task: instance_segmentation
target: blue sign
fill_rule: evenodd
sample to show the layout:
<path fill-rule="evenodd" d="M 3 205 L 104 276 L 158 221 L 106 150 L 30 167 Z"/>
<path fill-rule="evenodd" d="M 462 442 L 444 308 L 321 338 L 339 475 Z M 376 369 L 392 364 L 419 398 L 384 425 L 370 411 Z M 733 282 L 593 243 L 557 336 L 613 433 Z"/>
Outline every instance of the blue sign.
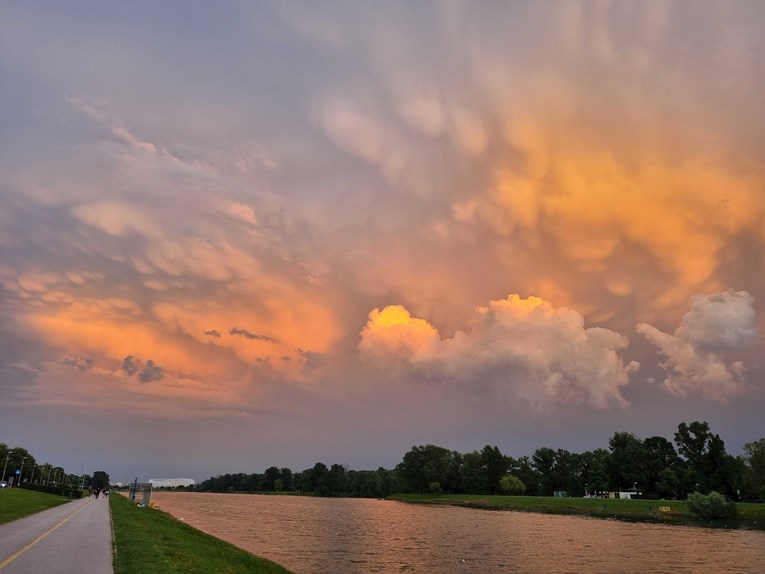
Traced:
<path fill-rule="evenodd" d="M 18 469 L 15 471 L 16 476 L 17 475 L 19 475 L 21 471 Z"/>

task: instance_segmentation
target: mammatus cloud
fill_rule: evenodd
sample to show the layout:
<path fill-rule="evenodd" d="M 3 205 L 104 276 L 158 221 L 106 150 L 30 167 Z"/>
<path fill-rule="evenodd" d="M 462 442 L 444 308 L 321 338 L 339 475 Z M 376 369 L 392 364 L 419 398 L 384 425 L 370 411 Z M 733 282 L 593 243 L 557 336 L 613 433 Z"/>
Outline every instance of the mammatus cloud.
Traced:
<path fill-rule="evenodd" d="M 162 380 L 165 375 L 163 369 L 152 360 L 148 360 L 145 365 L 137 358 L 132 355 L 128 355 L 123 360 L 122 369 L 129 378 L 136 374 L 140 382 L 145 383 Z"/>
<path fill-rule="evenodd" d="M 475 324 L 468 332 L 457 331 L 452 338 L 442 339 L 436 328 L 423 319 L 415 318 L 402 306 L 389 306 L 382 310 L 374 309 L 361 333 L 359 349 L 363 357 L 383 368 L 403 366 L 431 378 L 451 381 L 467 390 L 488 384 L 494 394 L 511 403 L 523 403 L 541 411 L 557 403 L 584 403 L 596 408 L 625 407 L 629 404 L 619 390 L 629 382 L 629 374 L 639 368 L 639 363 L 632 362 L 625 366 L 617 351 L 627 345 L 627 337 L 603 328 L 585 328 L 583 317 L 571 308 L 556 308 L 539 297 L 524 298 L 514 294 L 503 300 L 491 301 L 487 307 L 478 308 Z"/>
<path fill-rule="evenodd" d="M 709 399 L 724 401 L 743 390 L 745 368 L 743 362 L 732 360 L 731 355 L 736 351 L 740 351 L 758 336 L 754 324 L 755 319 L 754 298 L 747 292 L 729 290 L 723 293 L 696 297 L 691 301 L 691 310 L 683 318 L 681 324 L 673 334 L 667 334 L 646 323 L 639 323 L 635 329 L 657 347 L 666 360 L 661 365 L 668 374 L 662 384 L 671 393 L 680 397 L 697 394 Z"/>
<path fill-rule="evenodd" d="M 245 329 L 240 329 L 235 327 L 230 329 L 229 334 L 242 336 L 248 339 L 254 340 L 258 340 L 275 343 L 281 342 L 277 339 L 269 336 L 253 333 Z"/>
<path fill-rule="evenodd" d="M 72 357 L 64 359 L 63 363 L 68 366 L 76 368 L 83 372 L 90 370 L 94 367 L 94 361 L 92 358 L 81 355 L 76 357 Z"/>

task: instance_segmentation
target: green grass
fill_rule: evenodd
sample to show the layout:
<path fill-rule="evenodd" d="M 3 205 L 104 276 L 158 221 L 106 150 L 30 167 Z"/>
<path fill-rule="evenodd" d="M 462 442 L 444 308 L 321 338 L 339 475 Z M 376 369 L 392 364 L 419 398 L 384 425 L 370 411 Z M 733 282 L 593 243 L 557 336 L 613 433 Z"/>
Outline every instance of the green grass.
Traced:
<path fill-rule="evenodd" d="M 580 515 L 593 517 L 658 522 L 670 522 L 688 524 L 700 524 L 690 516 L 684 501 L 658 500 L 597 499 L 593 498 L 509 496 L 463 495 L 396 494 L 387 498 L 404 502 L 452 505 L 497 510 L 508 510 L 558 514 Z M 760 529 L 765 527 L 765 505 L 761 504 L 737 503 L 738 525 Z"/>
<path fill-rule="evenodd" d="M 0 524 L 6 523 L 59 505 L 68 502 L 69 498 L 61 496 L 27 490 L 23 488 L 5 488 L 0 490 Z"/>
<path fill-rule="evenodd" d="M 141 508 L 134 505 L 126 498 L 115 494 L 109 497 L 115 540 L 114 574 L 172 574 L 176 573 L 203 574 L 213 573 L 228 574 L 290 574 L 288 570 L 272 562 L 255 556 L 228 543 L 208 535 L 188 525 L 157 509 Z"/>

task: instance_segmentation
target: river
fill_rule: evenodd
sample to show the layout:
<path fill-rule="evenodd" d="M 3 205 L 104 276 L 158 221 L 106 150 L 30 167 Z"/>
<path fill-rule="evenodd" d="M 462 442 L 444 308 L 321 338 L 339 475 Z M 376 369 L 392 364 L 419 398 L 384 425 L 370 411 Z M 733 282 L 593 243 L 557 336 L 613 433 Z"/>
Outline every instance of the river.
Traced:
<path fill-rule="evenodd" d="M 253 495 L 155 492 L 152 500 L 161 509 L 199 529 L 280 564 L 297 574 L 423 573 L 428 574 L 571 573 L 673 573 L 724 574 L 765 572 L 765 532 L 623 522 L 579 517 L 408 504 L 394 501 Z"/>

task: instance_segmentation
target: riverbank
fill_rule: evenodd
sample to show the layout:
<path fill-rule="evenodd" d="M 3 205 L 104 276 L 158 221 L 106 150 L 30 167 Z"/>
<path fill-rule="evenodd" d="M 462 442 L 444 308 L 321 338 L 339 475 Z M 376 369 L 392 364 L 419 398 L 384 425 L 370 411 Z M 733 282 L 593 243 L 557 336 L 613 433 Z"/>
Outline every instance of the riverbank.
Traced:
<path fill-rule="evenodd" d="M 112 514 L 115 547 L 114 574 L 206 574 L 212 572 L 225 572 L 229 574 L 291 574 L 288 570 L 273 562 L 256 556 L 229 543 L 202 532 L 160 510 L 138 507 L 122 496 L 113 495 L 108 498 Z"/>
<path fill-rule="evenodd" d="M 0 490 L 0 524 L 10 522 L 65 503 L 70 500 L 66 497 L 33 491 L 22 488 L 4 488 Z"/>
<path fill-rule="evenodd" d="M 636 500 L 588 498 L 464 495 L 394 494 L 386 499 L 411 503 L 459 506 L 489 510 L 510 510 L 514 511 L 585 516 L 604 519 L 690 525 L 695 526 L 756 529 L 765 531 L 765 504 L 737 503 L 738 519 L 734 521 L 700 521 L 691 516 L 684 501 L 668 500 Z"/>

